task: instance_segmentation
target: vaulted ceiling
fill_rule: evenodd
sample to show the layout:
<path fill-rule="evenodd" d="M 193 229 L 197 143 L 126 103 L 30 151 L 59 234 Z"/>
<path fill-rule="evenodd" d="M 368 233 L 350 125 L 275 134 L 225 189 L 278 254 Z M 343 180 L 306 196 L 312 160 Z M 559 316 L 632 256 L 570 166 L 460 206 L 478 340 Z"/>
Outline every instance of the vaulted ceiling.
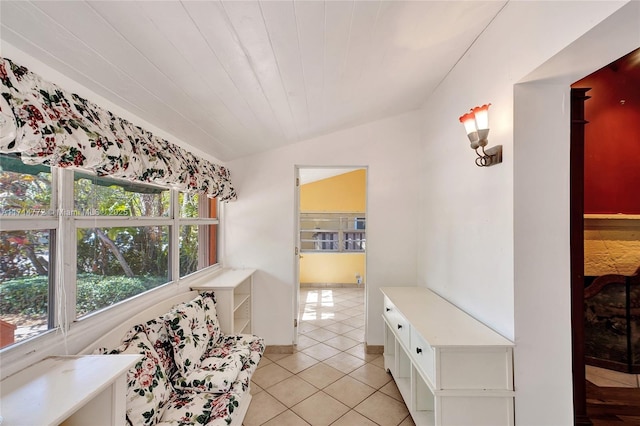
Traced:
<path fill-rule="evenodd" d="M 507 1 L 151 1 L 0 1 L 0 38 L 105 98 L 198 149 L 224 161 L 267 150 L 362 123 L 419 108 Z"/>

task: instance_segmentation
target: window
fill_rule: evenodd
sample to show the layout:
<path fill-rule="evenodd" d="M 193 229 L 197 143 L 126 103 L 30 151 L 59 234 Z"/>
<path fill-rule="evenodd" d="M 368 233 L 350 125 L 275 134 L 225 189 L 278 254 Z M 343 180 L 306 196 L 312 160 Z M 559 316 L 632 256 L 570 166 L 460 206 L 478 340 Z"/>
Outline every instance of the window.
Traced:
<path fill-rule="evenodd" d="M 53 216 L 52 193 L 53 177 L 48 167 L 24 165 L 18 157 L 0 156 L 0 347 L 38 335 L 54 327 L 51 303 L 54 297 L 52 281 L 53 277 L 53 247 L 55 243 L 57 221 Z"/>
<path fill-rule="evenodd" d="M 183 277 L 206 267 L 217 263 L 217 228 L 218 224 L 217 213 L 217 200 L 203 197 L 198 194 L 185 194 L 181 193 L 179 197 L 180 212 L 179 242 L 180 263 L 179 274 Z"/>
<path fill-rule="evenodd" d="M 120 180 L 89 175 L 79 172 L 74 172 L 73 210 L 60 209 L 59 214 L 70 214 L 74 219 L 76 240 L 75 244 L 76 264 L 75 284 L 76 294 L 75 318 L 81 318 L 91 313 L 171 281 L 169 265 L 170 213 L 171 190 L 157 186 L 127 182 Z M 146 219 L 143 224 L 140 219 Z"/>
<path fill-rule="evenodd" d="M 76 317 L 80 317 L 169 282 L 169 260 L 168 256 L 169 226 L 100 227 L 82 228 L 77 231 Z"/>
<path fill-rule="evenodd" d="M 110 178 L 92 176 L 76 172 L 74 182 L 74 212 L 79 215 L 86 216 L 122 216 L 145 217 L 169 217 L 170 209 L 170 193 L 168 189 L 155 186 L 125 182 Z"/>
<path fill-rule="evenodd" d="M 366 248 L 366 237 L 365 224 L 366 220 L 361 213 L 348 214 L 344 213 L 301 213 L 300 218 L 300 235 L 301 251 L 306 252 L 364 252 Z"/>
<path fill-rule="evenodd" d="M 59 321 L 71 324 L 107 307 L 217 263 L 217 201 L 159 186 L 94 176 L 84 173 L 23 164 L 18 156 L 0 155 L 0 328 L 0 349 L 60 326 Z M 62 271 L 55 271 L 56 265 L 65 265 Z"/>
<path fill-rule="evenodd" d="M 344 251 L 356 251 L 358 252 L 365 251 L 366 245 L 366 239 L 365 234 L 362 230 L 358 232 L 344 232 Z"/>
<path fill-rule="evenodd" d="M 319 231 L 312 234 L 314 250 L 321 251 L 338 251 L 339 247 L 339 233 L 337 232 Z"/>

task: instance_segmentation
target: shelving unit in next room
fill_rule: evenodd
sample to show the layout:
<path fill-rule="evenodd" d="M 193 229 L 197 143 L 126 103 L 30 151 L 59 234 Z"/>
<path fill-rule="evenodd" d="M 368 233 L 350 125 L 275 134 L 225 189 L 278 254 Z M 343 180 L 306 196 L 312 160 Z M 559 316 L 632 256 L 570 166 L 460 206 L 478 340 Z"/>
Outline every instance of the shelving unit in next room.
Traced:
<path fill-rule="evenodd" d="M 252 310 L 253 276 L 255 269 L 224 269 L 218 275 L 190 286 L 192 290 L 202 291 L 214 291 L 216 300 L 216 309 L 218 318 L 222 332 L 226 334 L 252 334 Z"/>

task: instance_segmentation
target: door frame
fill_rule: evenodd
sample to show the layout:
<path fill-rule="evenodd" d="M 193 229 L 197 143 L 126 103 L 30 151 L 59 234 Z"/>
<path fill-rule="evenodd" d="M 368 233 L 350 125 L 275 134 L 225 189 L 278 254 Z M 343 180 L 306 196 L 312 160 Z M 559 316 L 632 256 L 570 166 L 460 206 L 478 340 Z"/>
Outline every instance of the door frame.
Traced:
<path fill-rule="evenodd" d="M 592 423 L 587 415 L 586 398 L 584 303 L 584 163 L 585 159 L 584 152 L 585 127 L 588 122 L 585 118 L 584 102 L 590 98 L 586 93 L 591 89 L 571 88 L 570 163 L 570 246 L 571 302 L 572 350 L 574 425 L 591 425 Z"/>
<path fill-rule="evenodd" d="M 368 217 L 368 193 L 369 167 L 365 165 L 361 166 L 347 165 L 301 165 L 295 164 L 293 184 L 294 188 L 294 203 L 293 207 L 294 211 L 294 247 L 292 251 L 294 258 L 294 278 L 295 288 L 293 292 L 294 323 L 292 340 L 294 346 L 298 344 L 300 317 L 299 313 L 300 295 L 300 197 L 300 184 L 301 186 L 300 173 L 300 169 L 342 169 L 346 172 L 353 171 L 361 169 L 365 170 L 365 217 Z M 365 280 L 365 294 L 364 298 L 365 314 L 365 336 L 368 324 L 366 312 L 367 306 L 367 289 Z M 368 277 L 367 268 L 367 250 L 365 250 L 365 277 Z M 367 240 L 367 246 L 369 245 Z"/>

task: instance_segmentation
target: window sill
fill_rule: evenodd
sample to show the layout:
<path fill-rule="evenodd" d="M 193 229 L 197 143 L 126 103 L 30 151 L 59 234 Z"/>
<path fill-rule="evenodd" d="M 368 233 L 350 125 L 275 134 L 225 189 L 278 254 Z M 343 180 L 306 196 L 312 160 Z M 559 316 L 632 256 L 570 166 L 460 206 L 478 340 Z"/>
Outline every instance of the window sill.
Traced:
<path fill-rule="evenodd" d="M 92 342 L 100 335 L 105 333 L 131 316 L 131 312 L 142 310 L 159 302 L 171 296 L 188 291 L 193 283 L 219 274 L 222 269 L 221 264 L 216 264 L 196 272 L 178 280 L 170 282 L 128 299 L 89 314 L 71 323 L 66 334 L 59 328 L 52 329 L 32 338 L 11 345 L 0 350 L 0 380 L 1 380 L 50 356 L 75 354 Z"/>

